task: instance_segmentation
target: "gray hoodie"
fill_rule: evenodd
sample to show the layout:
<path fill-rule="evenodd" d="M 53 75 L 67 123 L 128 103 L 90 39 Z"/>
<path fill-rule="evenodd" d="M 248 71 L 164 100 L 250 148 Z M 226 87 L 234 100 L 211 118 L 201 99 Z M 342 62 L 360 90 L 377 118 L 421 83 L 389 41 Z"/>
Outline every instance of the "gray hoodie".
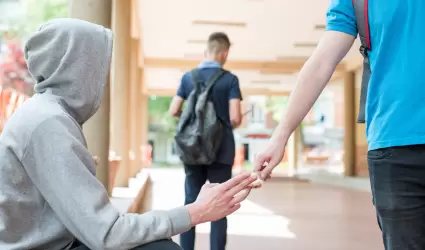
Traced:
<path fill-rule="evenodd" d="M 42 26 L 29 40 L 25 49 L 25 55 L 30 72 L 36 81 L 35 90 L 36 94 L 19 108 L 6 124 L 0 138 L 0 249 L 15 250 L 19 249 L 50 250 L 69 249 L 71 243 L 77 238 L 91 249 L 95 250 L 108 249 L 129 249 L 139 245 L 179 234 L 189 229 L 191 221 L 187 209 L 183 207 L 168 211 L 153 211 L 142 215 L 134 214 L 120 214 L 110 202 L 107 193 L 102 185 L 95 177 L 95 166 L 87 147 L 81 126 L 96 112 L 100 105 L 108 75 L 112 51 L 112 36 L 111 31 L 100 26 L 79 20 L 69 19 L 57 19 Z"/>

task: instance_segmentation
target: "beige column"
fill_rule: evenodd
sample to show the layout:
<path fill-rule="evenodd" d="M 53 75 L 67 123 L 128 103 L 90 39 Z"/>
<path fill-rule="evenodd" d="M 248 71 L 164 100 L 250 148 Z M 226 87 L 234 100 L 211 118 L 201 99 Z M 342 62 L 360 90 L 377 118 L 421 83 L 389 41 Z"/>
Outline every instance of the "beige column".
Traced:
<path fill-rule="evenodd" d="M 347 72 L 344 77 L 344 156 L 343 160 L 344 168 L 344 172 L 345 176 L 355 176 L 355 139 L 356 125 L 357 113 L 355 107 L 355 73 L 353 72 Z"/>
<path fill-rule="evenodd" d="M 131 43 L 131 51 L 133 52 L 131 55 L 131 62 L 130 69 L 131 67 L 130 82 L 130 114 L 129 112 L 130 130 L 131 135 L 130 138 L 130 172 L 132 178 L 137 175 L 141 168 L 141 146 L 142 142 L 141 133 L 141 123 L 142 118 L 141 109 L 141 99 L 142 95 L 141 90 L 141 70 L 138 64 L 139 42 L 138 40 L 133 39 Z"/>
<path fill-rule="evenodd" d="M 97 169 L 97 176 L 108 190 L 108 164 L 109 146 L 110 106 L 110 93 L 109 84 L 107 84 L 103 100 L 99 110 L 91 119 L 84 124 L 83 128 L 86 138 L 88 144 L 88 148 L 91 154 L 99 157 L 99 163 Z M 69 10 L 70 17 L 81 19 L 102 25 L 109 28 L 111 24 L 111 0 L 69 0 Z"/>
<path fill-rule="evenodd" d="M 121 160 L 115 181 L 115 186 L 124 187 L 128 186 L 128 182 L 130 177 L 130 166 L 129 162 L 130 144 L 129 103 L 130 87 L 132 83 L 130 80 L 131 42 L 131 0 L 112 0 L 112 29 L 114 33 L 114 48 L 113 59 L 111 67 L 111 89 L 112 93 L 111 98 L 111 122 L 112 126 L 111 133 L 111 148 Z"/>
<path fill-rule="evenodd" d="M 355 130 L 355 175 L 364 177 L 369 175 L 368 171 L 367 160 L 367 153 L 368 145 L 366 137 L 366 128 L 365 124 L 361 124 L 357 123 L 357 117 L 359 108 L 360 100 L 360 90 L 362 74 L 362 69 L 355 71 L 355 98 L 354 96 L 355 104 L 355 123 L 356 121 Z"/>
<path fill-rule="evenodd" d="M 301 128 L 297 127 L 295 131 L 292 134 L 288 141 L 288 174 L 291 177 L 297 175 L 300 160 L 301 140 Z"/>

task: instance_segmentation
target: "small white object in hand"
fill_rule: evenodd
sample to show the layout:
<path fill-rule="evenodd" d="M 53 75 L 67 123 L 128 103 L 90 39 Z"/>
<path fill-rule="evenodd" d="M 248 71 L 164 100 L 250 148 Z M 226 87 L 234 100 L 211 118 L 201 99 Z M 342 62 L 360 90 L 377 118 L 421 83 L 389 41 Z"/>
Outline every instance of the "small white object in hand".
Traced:
<path fill-rule="evenodd" d="M 253 182 L 250 186 L 253 188 L 260 188 L 262 186 L 264 181 L 260 178 L 260 172 L 254 172 L 250 175 L 253 176 L 257 176 L 257 180 Z"/>

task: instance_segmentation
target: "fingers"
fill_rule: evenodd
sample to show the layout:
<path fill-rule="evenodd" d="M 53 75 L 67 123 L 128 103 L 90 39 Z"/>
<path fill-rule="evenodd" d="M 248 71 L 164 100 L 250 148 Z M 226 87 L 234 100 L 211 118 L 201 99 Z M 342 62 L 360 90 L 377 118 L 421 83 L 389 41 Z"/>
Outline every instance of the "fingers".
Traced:
<path fill-rule="evenodd" d="M 241 182 L 237 185 L 232 188 L 233 189 L 228 190 L 227 195 L 228 197 L 232 197 L 234 196 L 243 190 L 252 183 L 259 178 L 255 174 L 253 175 L 248 173 L 249 177 Z"/>
<path fill-rule="evenodd" d="M 255 181 L 249 185 L 249 187 L 254 189 L 261 188 L 264 182 L 265 181 L 269 180 L 271 178 L 271 174 L 269 174 L 264 180 L 264 181 L 260 178 Z M 261 172 L 253 172 L 255 173 L 251 173 L 258 176 L 261 176 Z"/>
<path fill-rule="evenodd" d="M 254 163 L 254 171 L 261 171 L 263 168 L 265 163 L 267 163 L 267 161 L 266 157 L 262 154 L 258 154 L 255 156 Z"/>
<path fill-rule="evenodd" d="M 224 192 L 225 191 L 229 190 L 236 186 L 242 182 L 250 179 L 250 173 L 243 173 L 227 181 L 220 185 Z"/>
<path fill-rule="evenodd" d="M 241 208 L 241 204 L 235 204 L 234 206 L 230 207 L 228 214 L 229 215 L 235 212 Z"/>
<path fill-rule="evenodd" d="M 257 179 L 257 180 L 249 185 L 249 187 L 254 188 L 259 188 L 263 185 L 263 181 L 261 179 Z"/>
<path fill-rule="evenodd" d="M 233 198 L 230 202 L 230 205 L 233 206 L 236 204 L 238 204 L 245 200 L 247 198 L 251 191 L 251 188 L 246 188 L 243 190 L 235 196 Z"/>
<path fill-rule="evenodd" d="M 273 170 L 279 163 L 278 161 L 273 160 L 271 161 L 267 164 L 267 165 L 261 172 L 261 176 L 260 178 L 264 180 L 269 176 L 270 176 Z"/>

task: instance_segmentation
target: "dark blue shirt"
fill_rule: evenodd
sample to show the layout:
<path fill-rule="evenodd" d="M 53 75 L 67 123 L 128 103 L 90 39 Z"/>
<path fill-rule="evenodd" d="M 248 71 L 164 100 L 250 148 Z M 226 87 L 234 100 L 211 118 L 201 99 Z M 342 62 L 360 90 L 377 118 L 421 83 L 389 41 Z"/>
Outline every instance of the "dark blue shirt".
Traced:
<path fill-rule="evenodd" d="M 217 116 L 224 122 L 225 129 L 223 138 L 220 149 L 218 153 L 216 162 L 224 164 L 233 165 L 235 154 L 235 143 L 229 113 L 229 101 L 232 99 L 238 99 L 242 100 L 242 97 L 239 85 L 239 81 L 237 77 L 229 72 L 225 72 L 217 81 L 211 90 L 211 98 L 213 103 L 214 103 Z M 207 81 L 221 66 L 218 62 L 205 61 L 200 64 L 198 70 L 198 75 L 203 81 Z M 187 72 L 182 78 L 181 83 L 176 94 L 186 100 L 193 89 L 194 88 L 190 72 Z"/>

